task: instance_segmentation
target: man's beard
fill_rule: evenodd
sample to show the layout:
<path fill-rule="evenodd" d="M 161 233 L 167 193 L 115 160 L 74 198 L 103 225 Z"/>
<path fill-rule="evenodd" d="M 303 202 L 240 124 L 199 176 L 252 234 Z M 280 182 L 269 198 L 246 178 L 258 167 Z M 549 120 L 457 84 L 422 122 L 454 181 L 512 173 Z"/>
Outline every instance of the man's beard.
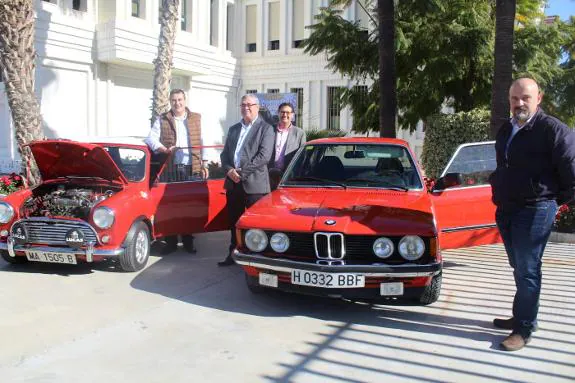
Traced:
<path fill-rule="evenodd" d="M 516 108 L 514 112 L 514 116 L 516 120 L 523 122 L 527 121 L 531 116 L 529 110 L 526 109 Z"/>

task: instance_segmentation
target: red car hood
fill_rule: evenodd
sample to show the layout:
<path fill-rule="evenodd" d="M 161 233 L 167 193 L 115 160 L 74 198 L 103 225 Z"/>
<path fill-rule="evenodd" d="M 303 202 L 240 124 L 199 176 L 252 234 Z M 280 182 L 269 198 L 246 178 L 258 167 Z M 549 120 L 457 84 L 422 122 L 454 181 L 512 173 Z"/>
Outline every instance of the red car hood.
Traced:
<path fill-rule="evenodd" d="M 238 223 L 239 228 L 259 228 L 267 230 L 308 232 L 325 231 L 367 235 L 379 233 L 389 235 L 437 235 L 430 200 L 426 192 L 406 192 L 386 190 L 348 189 L 301 189 L 281 188 L 263 198 L 246 211 Z"/>
<path fill-rule="evenodd" d="M 70 176 L 91 177 L 99 177 L 115 183 L 126 184 L 128 183 L 123 174 L 109 155 L 102 146 L 91 144 L 71 141 L 51 140 L 37 141 L 29 144 L 37 165 L 41 174 L 43 181 L 47 181 L 60 177 Z"/>

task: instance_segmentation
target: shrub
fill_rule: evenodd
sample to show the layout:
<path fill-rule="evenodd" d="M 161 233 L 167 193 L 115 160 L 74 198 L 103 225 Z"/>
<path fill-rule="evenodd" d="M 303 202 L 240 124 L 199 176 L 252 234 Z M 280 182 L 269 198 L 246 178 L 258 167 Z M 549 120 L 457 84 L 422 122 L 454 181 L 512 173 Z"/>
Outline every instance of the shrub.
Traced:
<path fill-rule="evenodd" d="M 556 216 L 554 224 L 554 229 L 560 232 L 575 233 L 575 203 L 570 205 L 562 205 L 559 209 Z"/>
<path fill-rule="evenodd" d="M 439 176 L 457 147 L 464 143 L 485 141 L 489 139 L 490 113 L 488 110 L 484 110 L 476 109 L 469 112 L 462 112 L 451 114 L 439 114 L 431 116 L 426 122 L 425 137 L 422 155 L 422 165 L 428 178 L 437 178 Z"/>
<path fill-rule="evenodd" d="M 14 173 L 7 176 L 0 177 L 0 194 L 6 195 L 11 193 L 23 187 L 23 181 L 22 177 Z"/>
<path fill-rule="evenodd" d="M 306 140 L 309 141 L 322 138 L 338 137 L 342 137 L 346 135 L 346 132 L 339 130 L 330 130 L 326 129 L 320 130 L 321 129 L 312 128 L 314 129 L 306 130 Z"/>

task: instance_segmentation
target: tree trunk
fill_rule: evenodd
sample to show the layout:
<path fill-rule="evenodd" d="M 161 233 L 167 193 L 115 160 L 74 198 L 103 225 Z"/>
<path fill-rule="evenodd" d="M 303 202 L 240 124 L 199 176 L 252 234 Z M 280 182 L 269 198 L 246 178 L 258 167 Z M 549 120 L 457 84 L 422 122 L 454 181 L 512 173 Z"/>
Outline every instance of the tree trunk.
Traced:
<path fill-rule="evenodd" d="M 171 78 L 172 80 L 173 50 L 176 33 L 179 23 L 179 0 L 161 0 L 162 4 L 160 18 L 160 31 L 157 57 L 154 61 L 154 83 L 152 105 L 152 109 L 151 124 L 153 124 L 159 115 L 166 112 L 170 109 L 169 97 Z"/>
<path fill-rule="evenodd" d="M 5 85 L 5 89 L 15 129 L 15 135 L 22 161 L 22 173 L 29 183 L 35 184 L 38 180 L 38 174 L 29 149 L 23 146 L 34 140 L 38 140 L 43 138 L 42 122 L 39 103 L 34 92 L 36 51 L 34 45 L 35 22 L 34 7 L 34 0 L 0 0 L 0 63 L 1 75 Z"/>
<path fill-rule="evenodd" d="M 496 29 L 494 59 L 494 71 L 492 85 L 490 130 L 491 137 L 495 138 L 498 130 L 503 123 L 509 119 L 510 111 L 508 97 L 508 91 L 512 81 L 514 27 L 516 8 L 516 0 L 496 0 Z"/>
<path fill-rule="evenodd" d="M 380 137 L 396 138 L 396 110 L 397 106 L 395 60 L 395 45 L 394 0 L 378 0 L 379 38 L 379 89 L 380 93 L 379 97 L 380 101 L 379 110 L 379 123 Z"/>

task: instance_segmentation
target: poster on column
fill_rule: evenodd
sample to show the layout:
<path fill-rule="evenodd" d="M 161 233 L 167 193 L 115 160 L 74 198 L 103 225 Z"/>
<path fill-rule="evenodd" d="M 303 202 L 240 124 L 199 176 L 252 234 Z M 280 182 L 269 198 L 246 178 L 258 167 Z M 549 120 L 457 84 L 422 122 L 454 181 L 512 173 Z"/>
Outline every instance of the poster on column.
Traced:
<path fill-rule="evenodd" d="M 279 105 L 286 102 L 292 104 L 296 112 L 298 110 L 297 99 L 297 93 L 255 93 L 254 95 L 258 98 L 260 105 L 260 110 L 259 115 L 267 122 L 273 126 L 277 126 L 279 120 L 278 113 Z M 296 117 L 292 114 L 292 118 Z"/>

